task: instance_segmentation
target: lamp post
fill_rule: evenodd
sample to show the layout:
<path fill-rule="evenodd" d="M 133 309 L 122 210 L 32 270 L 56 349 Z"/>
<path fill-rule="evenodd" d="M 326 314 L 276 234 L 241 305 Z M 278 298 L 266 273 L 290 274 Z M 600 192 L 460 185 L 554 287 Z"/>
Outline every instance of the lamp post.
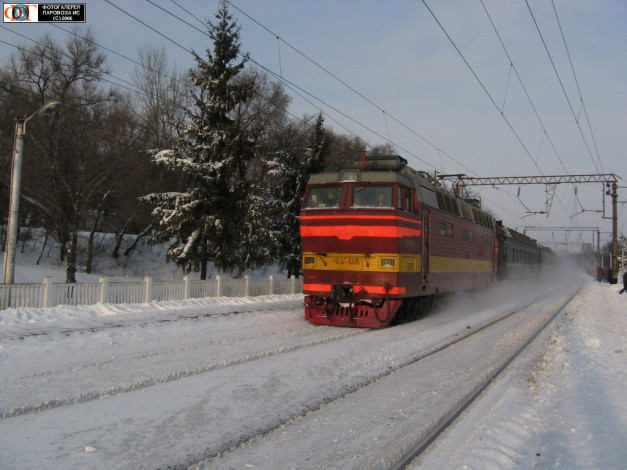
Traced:
<path fill-rule="evenodd" d="M 26 123 L 35 116 L 48 114 L 54 111 L 62 102 L 54 100 L 46 103 L 29 116 L 21 118 L 16 118 L 16 122 L 11 177 L 11 188 L 7 234 L 7 243 L 4 257 L 3 284 L 12 284 L 14 281 L 15 257 L 15 250 L 17 242 L 18 226 L 19 222 L 18 219 L 20 198 L 23 148 L 26 129 Z"/>

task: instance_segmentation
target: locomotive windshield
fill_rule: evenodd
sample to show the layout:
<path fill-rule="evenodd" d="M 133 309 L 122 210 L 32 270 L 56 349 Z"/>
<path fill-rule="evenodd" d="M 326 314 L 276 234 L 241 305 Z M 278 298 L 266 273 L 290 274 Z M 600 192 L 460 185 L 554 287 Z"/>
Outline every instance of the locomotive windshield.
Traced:
<path fill-rule="evenodd" d="M 329 186 L 325 187 L 312 188 L 309 193 L 306 205 L 306 208 L 330 208 L 337 207 L 341 196 L 342 188 L 338 186 Z"/>
<path fill-rule="evenodd" d="M 353 194 L 353 207 L 381 207 L 388 208 L 392 207 L 392 197 L 393 191 L 391 186 L 355 186 Z"/>

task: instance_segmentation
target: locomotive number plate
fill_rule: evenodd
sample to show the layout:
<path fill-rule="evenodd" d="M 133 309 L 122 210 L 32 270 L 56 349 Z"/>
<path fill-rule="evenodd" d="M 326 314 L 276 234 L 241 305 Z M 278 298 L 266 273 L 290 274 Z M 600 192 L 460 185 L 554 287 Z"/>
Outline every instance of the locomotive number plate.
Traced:
<path fill-rule="evenodd" d="M 357 257 L 337 257 L 333 258 L 333 260 L 334 265 L 343 266 L 356 266 L 360 265 L 360 263 L 361 259 Z"/>

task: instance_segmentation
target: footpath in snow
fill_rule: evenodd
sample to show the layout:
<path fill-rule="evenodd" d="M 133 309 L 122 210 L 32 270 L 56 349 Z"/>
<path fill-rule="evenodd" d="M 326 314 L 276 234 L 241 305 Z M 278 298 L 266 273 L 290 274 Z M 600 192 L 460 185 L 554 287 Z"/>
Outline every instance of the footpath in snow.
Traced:
<path fill-rule="evenodd" d="M 415 463 L 412 469 L 451 469 L 455 468 L 498 469 L 626 469 L 627 443 L 627 294 L 618 295 L 622 286 L 590 281 L 580 292 L 523 356 L 493 387 L 464 413 L 453 430 L 445 435 Z"/>

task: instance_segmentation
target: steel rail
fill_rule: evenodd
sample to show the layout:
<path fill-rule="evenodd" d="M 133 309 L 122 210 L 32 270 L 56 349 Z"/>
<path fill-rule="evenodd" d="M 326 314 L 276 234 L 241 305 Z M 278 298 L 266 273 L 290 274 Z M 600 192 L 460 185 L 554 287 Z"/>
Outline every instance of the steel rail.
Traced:
<path fill-rule="evenodd" d="M 579 293 L 583 287 L 582 284 L 573 294 L 568 297 L 558 309 L 543 322 L 540 325 L 514 352 L 483 381 L 467 394 L 468 395 L 446 414 L 440 418 L 433 428 L 396 462 L 392 466 L 387 469 L 392 470 L 397 470 L 404 469 L 433 443 L 460 415 L 493 382 L 535 339 L 564 309 Z M 510 314 L 500 320 L 504 319 L 512 315 Z M 474 332 L 475 335 L 480 330 Z M 468 338 L 468 335 L 462 339 Z"/>
<path fill-rule="evenodd" d="M 344 388 L 342 392 L 334 395 L 321 398 L 318 402 L 312 403 L 302 412 L 275 423 L 262 431 L 258 431 L 251 437 L 245 436 L 235 447 L 247 444 L 255 440 L 261 439 L 297 418 L 303 418 L 308 414 L 317 411 L 334 402 L 338 401 L 387 377 L 449 348 L 509 318 L 535 303 L 543 300 L 547 296 L 538 296 L 526 304 L 500 316 L 485 321 L 472 328 L 458 331 L 456 335 L 448 337 L 441 342 L 421 351 L 416 352 L 394 366 L 384 369 L 360 382 Z M 419 455 L 414 452 L 410 452 L 398 462 L 405 462 L 400 466 L 394 466 L 390 468 L 403 468 L 411 460 L 413 455 Z M 219 454 L 225 456 L 232 448 L 220 452 L 208 454 L 203 457 L 203 461 L 209 461 Z M 428 441 L 430 442 L 436 437 L 438 433 L 428 431 L 427 436 L 434 436 Z M 417 447 L 423 448 L 427 446 L 422 444 L 412 447 L 413 450 Z M 479 394 L 482 390 L 477 390 L 473 397 Z M 402 324 L 391 328 L 403 328 Z M 197 462 L 187 462 L 186 465 L 192 465 Z M 565 306 L 576 293 L 566 301 Z M 443 430 L 446 427 L 437 426 Z M 456 415 L 450 417 L 451 421 Z M 377 330 L 366 330 L 369 332 Z"/>

